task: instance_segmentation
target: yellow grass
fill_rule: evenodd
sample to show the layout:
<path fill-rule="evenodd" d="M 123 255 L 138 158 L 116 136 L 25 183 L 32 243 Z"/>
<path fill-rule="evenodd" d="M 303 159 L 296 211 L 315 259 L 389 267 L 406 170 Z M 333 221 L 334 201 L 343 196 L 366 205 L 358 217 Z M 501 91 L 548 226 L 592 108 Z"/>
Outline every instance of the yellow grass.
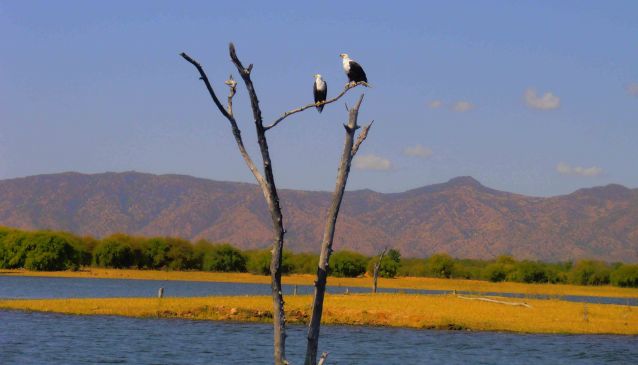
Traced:
<path fill-rule="evenodd" d="M 326 295 L 323 323 L 333 324 L 387 326 L 418 328 L 435 328 L 486 331 L 506 331 L 532 333 L 609 334 L 638 334 L 638 308 L 618 305 L 585 304 L 553 300 L 525 300 L 532 308 L 461 299 L 453 295 L 431 296 L 400 294 L 359 294 L 355 295 Z M 152 298 L 65 299 L 41 300 L 0 300 L 0 309 L 13 309 L 88 315 L 115 315 L 141 317 L 183 318 L 209 320 L 229 320 L 262 322 L 271 320 L 272 300 L 269 296 L 235 296 L 228 297 L 166 298 L 162 299 Z M 308 320 L 311 296 L 287 296 L 286 309 L 288 321 L 294 323 L 304 323 Z M 500 298 L 506 302 L 513 299 Z"/>
<path fill-rule="evenodd" d="M 379 279 L 379 287 L 384 288 L 407 289 L 453 290 L 478 292 L 519 293 L 530 295 L 536 295 L 540 294 L 556 296 L 569 295 L 638 298 L 638 288 L 622 288 L 610 286 L 584 286 L 552 284 L 529 284 L 505 282 L 501 283 L 473 280 L 403 277 L 394 279 Z M 136 279 L 157 280 L 175 280 L 250 283 L 270 283 L 270 277 L 243 273 L 223 273 L 145 270 L 127 270 L 88 268 L 81 271 L 43 272 L 36 272 L 21 270 L 6 270 L 0 271 L 0 275 L 43 276 L 52 277 L 97 278 Z M 371 287 L 371 278 L 339 278 L 329 277 L 328 282 L 329 286 L 356 287 Z M 283 284 L 302 285 L 312 285 L 315 278 L 313 275 L 289 275 L 283 277 Z"/>

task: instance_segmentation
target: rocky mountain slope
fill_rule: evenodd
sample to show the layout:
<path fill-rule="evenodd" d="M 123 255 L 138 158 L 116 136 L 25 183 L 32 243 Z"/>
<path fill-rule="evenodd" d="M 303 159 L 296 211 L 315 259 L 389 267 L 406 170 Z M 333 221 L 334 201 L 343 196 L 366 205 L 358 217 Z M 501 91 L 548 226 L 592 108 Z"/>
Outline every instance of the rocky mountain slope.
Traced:
<path fill-rule="evenodd" d="M 373 255 L 385 246 L 400 248 L 404 256 L 424 256 L 444 251 L 456 257 L 489 258 L 508 253 L 518 258 L 561 260 L 591 257 L 611 261 L 638 261 L 638 190 L 615 185 L 579 190 L 571 194 L 546 198 L 531 197 L 489 189 L 470 177 L 458 177 L 445 183 L 428 186 L 401 193 L 384 194 L 366 190 L 346 192 L 338 225 L 335 243 L 336 249 L 350 249 Z M 43 175 L 0 181 L 0 225 L 31 229 L 49 228 L 102 237 L 115 232 L 149 236 L 167 235 L 196 240 L 202 238 L 214 241 L 227 241 L 244 248 L 266 247 L 270 241 L 270 222 L 260 191 L 252 184 L 214 181 L 179 175 L 157 175 L 128 172 L 89 175 L 74 173 Z M 317 251 L 323 228 L 323 221 L 331 193 L 293 190 L 281 190 L 287 232 L 287 247 L 296 251 Z"/>

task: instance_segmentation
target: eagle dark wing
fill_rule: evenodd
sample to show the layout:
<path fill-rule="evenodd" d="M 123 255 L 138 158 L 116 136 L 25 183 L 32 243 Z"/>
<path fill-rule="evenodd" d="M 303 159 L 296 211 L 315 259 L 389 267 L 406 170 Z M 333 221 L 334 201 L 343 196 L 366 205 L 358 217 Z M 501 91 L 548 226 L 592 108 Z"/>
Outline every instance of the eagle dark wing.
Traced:
<path fill-rule="evenodd" d="M 362 82 L 362 81 L 367 83 L 367 77 L 362 67 L 358 63 L 354 61 L 350 61 L 350 70 L 348 74 L 349 80 L 351 81 L 358 82 Z"/>

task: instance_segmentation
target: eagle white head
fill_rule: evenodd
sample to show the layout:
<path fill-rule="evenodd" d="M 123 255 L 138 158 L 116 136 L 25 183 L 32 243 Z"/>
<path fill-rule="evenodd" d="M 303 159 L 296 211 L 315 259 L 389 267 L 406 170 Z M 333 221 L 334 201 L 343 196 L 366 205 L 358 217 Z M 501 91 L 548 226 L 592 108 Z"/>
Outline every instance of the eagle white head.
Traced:
<path fill-rule="evenodd" d="M 315 74 L 314 76 L 315 80 L 320 80 L 322 79 L 322 75 L 320 74 Z"/>
<path fill-rule="evenodd" d="M 350 65 L 351 59 L 350 59 L 348 54 L 347 53 L 343 53 L 339 55 L 342 59 L 342 65 L 345 72 L 348 73 L 350 72 Z"/>

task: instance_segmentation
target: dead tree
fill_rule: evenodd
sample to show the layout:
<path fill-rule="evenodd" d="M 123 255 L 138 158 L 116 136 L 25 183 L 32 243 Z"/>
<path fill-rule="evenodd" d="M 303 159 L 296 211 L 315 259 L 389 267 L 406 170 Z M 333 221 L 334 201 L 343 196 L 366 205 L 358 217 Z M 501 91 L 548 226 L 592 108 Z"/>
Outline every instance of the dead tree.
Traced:
<path fill-rule="evenodd" d="M 281 265 L 285 231 L 283 223 L 283 217 L 275 183 L 267 139 L 266 132 L 277 125 L 289 116 L 311 108 L 335 102 L 357 85 L 348 84 L 340 94 L 333 98 L 320 103 L 311 103 L 287 112 L 265 127 L 256 92 L 250 76 L 254 65 L 244 66 L 237 56 L 234 45 L 230 42 L 229 47 L 230 57 L 244 83 L 250 99 L 258 143 L 262 158 L 263 172 L 259 170 L 246 149 L 233 110 L 233 98 L 236 93 L 237 82 L 231 76 L 224 82 L 229 88 L 226 108 L 221 102 L 217 96 L 205 72 L 200 64 L 185 53 L 181 53 L 182 57 L 196 68 L 210 95 L 219 112 L 228 120 L 235 140 L 241 155 L 252 173 L 261 189 L 269 210 L 272 221 L 273 231 L 273 240 L 270 269 L 273 306 L 274 350 L 274 365 L 282 365 L 287 364 L 285 357 L 286 324 L 281 279 Z"/>
<path fill-rule="evenodd" d="M 372 291 L 373 293 L 377 293 L 377 288 L 378 288 L 377 284 L 378 280 L 378 276 L 380 269 L 382 261 L 388 249 L 385 247 L 381 253 L 377 262 L 374 267 L 373 272 L 373 287 Z"/>
<path fill-rule="evenodd" d="M 361 144 L 365 140 L 372 125 L 372 122 L 363 128 L 355 142 L 355 134 L 360 127 L 358 123 L 358 114 L 363 98 L 363 93 L 353 107 L 349 111 L 349 120 L 345 126 L 345 141 L 331 204 L 327 213 L 325 227 L 322 242 L 320 256 L 315 285 L 311 317 L 308 330 L 305 365 L 316 365 L 321 321 L 329 265 L 338 214 L 343 197 L 352 162 Z"/>

